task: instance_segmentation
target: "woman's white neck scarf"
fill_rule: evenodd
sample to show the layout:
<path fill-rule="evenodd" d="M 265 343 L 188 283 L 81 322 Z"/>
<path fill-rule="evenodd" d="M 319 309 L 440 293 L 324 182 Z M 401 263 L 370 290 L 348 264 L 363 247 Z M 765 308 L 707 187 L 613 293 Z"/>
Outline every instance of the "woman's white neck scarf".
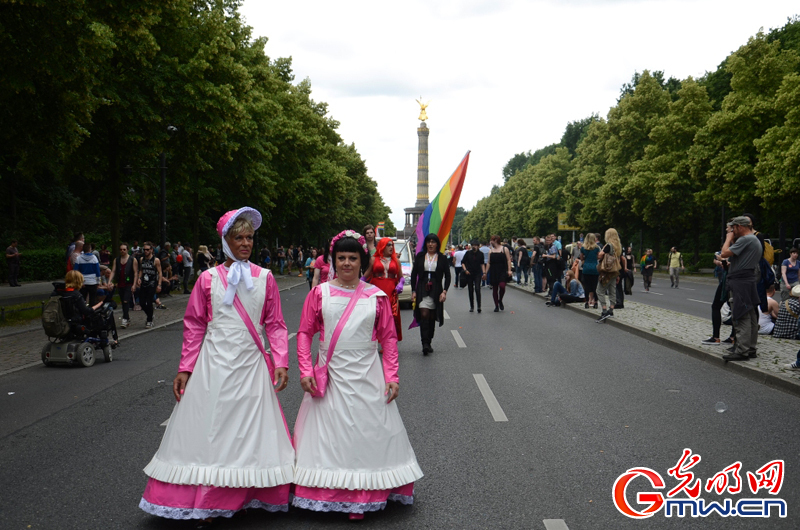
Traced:
<path fill-rule="evenodd" d="M 223 249 L 225 256 L 233 261 L 227 274 L 227 287 L 223 302 L 226 305 L 232 306 L 234 301 L 238 284 L 243 280 L 248 292 L 254 288 L 249 260 L 237 260 L 234 256 L 224 236 L 222 239 Z"/>

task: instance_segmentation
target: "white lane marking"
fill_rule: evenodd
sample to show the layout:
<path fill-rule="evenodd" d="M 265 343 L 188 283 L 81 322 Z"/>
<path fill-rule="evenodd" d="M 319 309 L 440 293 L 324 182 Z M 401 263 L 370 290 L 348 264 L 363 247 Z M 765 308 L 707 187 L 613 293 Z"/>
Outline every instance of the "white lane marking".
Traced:
<path fill-rule="evenodd" d="M 450 317 L 446 310 L 444 310 L 444 319 L 450 319 Z"/>
<path fill-rule="evenodd" d="M 564 520 L 558 519 L 545 519 L 543 521 L 546 530 L 569 530 Z"/>
<path fill-rule="evenodd" d="M 693 288 L 689 288 L 685 287 L 683 288 L 679 288 L 679 290 L 693 290 L 691 291 L 697 290 Z"/>
<path fill-rule="evenodd" d="M 169 422 L 169 417 L 168 419 L 164 421 L 164 422 L 160 424 L 161 427 L 165 427 L 167 426 Z"/>
<path fill-rule="evenodd" d="M 467 347 L 457 330 L 451 330 L 451 332 L 459 348 L 465 348 Z"/>
<path fill-rule="evenodd" d="M 472 374 L 482 395 L 496 423 L 497 422 L 507 422 L 508 419 L 488 384 L 483 374 Z"/>
<path fill-rule="evenodd" d="M 298 334 L 294 333 L 293 333 L 288 335 L 288 339 L 286 340 L 291 340 L 293 338 Z"/>
<path fill-rule="evenodd" d="M 642 293 L 646 294 L 650 294 L 662 296 L 664 295 L 662 293 L 658 293 L 651 291 L 641 291 Z"/>
<path fill-rule="evenodd" d="M 686 300 L 692 301 L 699 302 L 697 303 L 702 303 L 710 305 L 714 305 L 713 304 L 712 302 L 703 301 L 694 299 L 688 299 Z"/>

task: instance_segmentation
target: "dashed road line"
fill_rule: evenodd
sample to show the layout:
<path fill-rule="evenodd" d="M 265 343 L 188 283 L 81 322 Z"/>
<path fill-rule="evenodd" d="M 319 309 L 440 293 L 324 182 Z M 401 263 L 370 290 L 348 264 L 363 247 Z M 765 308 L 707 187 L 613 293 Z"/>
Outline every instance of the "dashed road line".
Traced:
<path fill-rule="evenodd" d="M 640 291 L 645 294 L 649 294 L 663 296 L 663 295 L 664 294 L 651 291 Z"/>
<path fill-rule="evenodd" d="M 292 333 L 288 335 L 287 341 L 291 340 L 293 338 L 298 334 L 296 333 Z"/>
<path fill-rule="evenodd" d="M 459 348 L 465 348 L 467 347 L 457 330 L 451 330 L 451 332 Z"/>
<path fill-rule="evenodd" d="M 160 424 L 161 427 L 165 427 L 167 426 L 169 422 L 169 417 L 168 419 L 164 421 L 164 422 Z"/>
<path fill-rule="evenodd" d="M 444 319 L 449 321 L 450 317 L 446 310 L 444 310 Z"/>
<path fill-rule="evenodd" d="M 546 530 L 569 530 L 564 520 L 558 519 L 545 519 L 543 521 Z"/>
<path fill-rule="evenodd" d="M 686 300 L 692 301 L 699 302 L 697 303 L 702 303 L 710 305 L 714 305 L 713 304 L 712 302 L 704 301 L 693 299 L 688 299 Z"/>
<path fill-rule="evenodd" d="M 507 422 L 508 419 L 488 384 L 483 374 L 472 374 L 482 395 L 496 423 L 497 422 Z"/>

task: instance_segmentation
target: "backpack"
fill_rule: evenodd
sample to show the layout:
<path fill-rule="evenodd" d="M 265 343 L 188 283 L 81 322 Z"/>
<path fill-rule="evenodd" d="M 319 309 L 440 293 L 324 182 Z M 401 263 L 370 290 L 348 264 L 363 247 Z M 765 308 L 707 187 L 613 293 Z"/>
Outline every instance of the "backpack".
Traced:
<path fill-rule="evenodd" d="M 611 251 L 604 254 L 603 258 L 598 265 L 598 271 L 602 273 L 613 273 L 619 271 L 621 267 L 619 259 L 615 255 L 613 247 L 611 247 Z"/>
<path fill-rule="evenodd" d="M 770 242 L 764 241 L 764 248 L 763 257 L 767 262 L 770 266 L 774 265 L 774 258 L 775 252 L 773 247 Z"/>
<path fill-rule="evenodd" d="M 69 321 L 64 315 L 61 303 L 61 296 L 52 296 L 43 308 L 42 317 L 42 325 L 47 336 L 53 338 L 64 338 L 69 334 L 70 330 Z"/>

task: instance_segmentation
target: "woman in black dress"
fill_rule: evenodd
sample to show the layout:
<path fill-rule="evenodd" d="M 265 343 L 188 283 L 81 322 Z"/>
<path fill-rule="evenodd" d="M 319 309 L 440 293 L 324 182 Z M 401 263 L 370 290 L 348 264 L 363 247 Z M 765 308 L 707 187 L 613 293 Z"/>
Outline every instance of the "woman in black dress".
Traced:
<path fill-rule="evenodd" d="M 487 274 L 488 280 L 492 286 L 493 298 L 495 305 L 494 311 L 497 312 L 504 309 L 503 300 L 506 284 L 510 279 L 512 275 L 511 256 L 507 248 L 501 244 L 500 236 L 496 235 L 491 237 Z"/>
<path fill-rule="evenodd" d="M 450 263 L 440 251 L 441 244 L 437 235 L 431 233 L 426 236 L 423 243 L 423 251 L 419 252 L 415 257 L 411 275 L 411 283 L 413 291 L 413 299 L 415 303 L 414 316 L 420 327 L 423 356 L 433 352 L 431 345 L 435 330 L 436 320 L 442 327 L 444 319 L 444 304 L 451 281 L 450 268 Z"/>

